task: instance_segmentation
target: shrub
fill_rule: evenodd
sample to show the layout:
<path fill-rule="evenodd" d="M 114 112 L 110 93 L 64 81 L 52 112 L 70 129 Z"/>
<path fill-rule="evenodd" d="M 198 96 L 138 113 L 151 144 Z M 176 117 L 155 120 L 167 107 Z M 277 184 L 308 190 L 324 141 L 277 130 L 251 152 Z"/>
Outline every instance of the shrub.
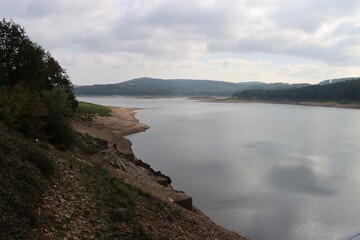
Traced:
<path fill-rule="evenodd" d="M 17 84 L 12 88 L 8 86 L 0 88 L 0 120 L 9 126 L 24 133 L 27 135 L 43 136 L 41 130 L 45 124 L 43 117 L 47 114 L 47 110 L 40 100 L 40 96 L 33 91 L 26 87 L 21 84 Z"/>
<path fill-rule="evenodd" d="M 43 96 L 45 104 L 48 110 L 48 114 L 46 118 L 47 122 L 46 131 L 48 135 L 49 141 L 62 147 L 68 148 L 73 145 L 74 141 L 74 135 L 72 130 L 68 122 L 67 118 L 72 115 L 72 110 L 70 102 L 68 100 L 68 96 L 64 90 L 60 87 L 56 87 L 51 90 L 43 91 Z"/>

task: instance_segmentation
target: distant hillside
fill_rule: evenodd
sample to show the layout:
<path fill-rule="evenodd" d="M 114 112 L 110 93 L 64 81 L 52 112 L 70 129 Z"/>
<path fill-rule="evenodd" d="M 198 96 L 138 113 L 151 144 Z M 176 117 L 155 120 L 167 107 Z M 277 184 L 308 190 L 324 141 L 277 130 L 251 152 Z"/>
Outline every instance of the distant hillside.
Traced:
<path fill-rule="evenodd" d="M 354 80 L 360 80 L 360 77 L 350 77 L 348 78 L 333 79 L 325 80 L 320 82 L 319 85 L 332 84 L 340 82 L 342 82 Z"/>
<path fill-rule="evenodd" d="M 283 83 L 273 83 L 269 84 L 261 82 L 250 82 L 234 83 L 222 81 L 206 80 L 175 79 L 169 80 L 150 78 L 139 78 L 116 84 L 93 85 L 89 86 L 75 86 L 75 93 L 78 95 L 112 95 L 135 96 L 230 96 L 238 91 L 250 89 L 280 89 L 304 86 L 309 84 L 294 84 L 294 85 Z"/>
<path fill-rule="evenodd" d="M 261 89 L 240 91 L 233 95 L 233 99 L 254 100 L 277 101 L 334 101 L 347 102 L 360 101 L 360 79 L 355 80 L 340 81 L 335 83 L 330 84 L 314 85 L 297 88 L 287 89 L 267 90 Z"/>

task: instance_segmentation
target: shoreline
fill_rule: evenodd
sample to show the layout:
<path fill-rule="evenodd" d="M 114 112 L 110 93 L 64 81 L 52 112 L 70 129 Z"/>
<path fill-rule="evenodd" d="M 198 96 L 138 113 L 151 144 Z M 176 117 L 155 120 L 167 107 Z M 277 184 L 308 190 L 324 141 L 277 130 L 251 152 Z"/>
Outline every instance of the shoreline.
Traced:
<path fill-rule="evenodd" d="M 150 165 L 136 157 L 131 147 L 133 143 L 124 136 L 145 131 L 151 127 L 140 122 L 136 117 L 136 112 L 139 108 L 110 107 L 113 112 L 111 117 L 95 117 L 92 121 L 87 122 L 80 118 L 73 119 L 72 124 L 73 128 L 80 133 L 87 133 L 95 137 L 103 139 L 108 142 L 108 149 L 105 150 L 91 157 L 91 161 L 104 165 L 105 164 L 107 169 L 114 175 L 150 194 L 156 198 L 171 205 L 176 205 L 181 208 L 183 217 L 189 222 L 193 222 L 197 226 L 196 230 L 190 230 L 183 232 L 184 236 L 194 236 L 189 238 L 187 237 L 183 238 L 178 236 L 172 239 L 196 239 L 192 238 L 203 234 L 206 237 L 198 239 L 224 239 L 245 240 L 246 238 L 237 233 L 215 223 L 200 210 L 193 206 L 191 196 L 186 195 L 183 191 L 175 189 L 171 186 L 171 178 L 158 171 L 152 169 Z M 173 220 L 172 225 L 166 226 L 162 226 L 175 229 L 183 227 L 185 223 L 181 221 L 177 222 Z M 143 223 L 151 229 L 153 228 L 152 223 Z M 170 239 L 175 236 L 169 236 Z"/>
<path fill-rule="evenodd" d="M 255 100 L 251 100 L 229 99 L 225 99 L 210 97 L 202 97 L 198 98 L 190 98 L 189 100 L 200 102 L 204 102 L 223 103 L 260 103 L 277 104 L 298 105 L 304 106 L 325 107 L 341 108 L 348 109 L 360 109 L 360 103 L 353 103 L 345 104 L 331 101 L 327 102 L 305 101 L 275 101 Z"/>
<path fill-rule="evenodd" d="M 349 109 L 360 109 L 360 103 L 351 103 L 345 104 L 332 101 L 325 102 L 307 101 L 288 101 L 284 100 L 280 101 L 276 101 L 254 100 L 247 100 L 233 99 L 208 96 L 199 96 L 201 97 L 193 96 L 134 96 L 112 95 L 82 95 L 79 97 L 84 97 L 99 98 L 106 97 L 113 98 L 111 97 L 127 98 L 150 99 L 174 99 L 179 98 L 199 102 L 225 103 L 259 103 L 280 104 L 297 105 L 304 106 L 325 107 L 329 107 Z M 135 107 L 134 110 L 138 110 Z M 133 108 L 128 108 L 131 109 Z"/>

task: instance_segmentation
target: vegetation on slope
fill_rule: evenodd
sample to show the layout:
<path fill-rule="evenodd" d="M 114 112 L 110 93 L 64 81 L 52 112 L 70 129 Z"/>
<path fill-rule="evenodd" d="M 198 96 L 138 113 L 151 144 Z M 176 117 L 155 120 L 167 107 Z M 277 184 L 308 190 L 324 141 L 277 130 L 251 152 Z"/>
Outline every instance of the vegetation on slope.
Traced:
<path fill-rule="evenodd" d="M 54 58 L 39 45 L 31 41 L 21 26 L 11 21 L 6 21 L 4 18 L 0 23 L 0 121 L 4 123 L 8 126 L 25 134 L 25 135 L 47 140 L 62 147 L 69 147 L 73 142 L 73 135 L 68 122 L 68 118 L 75 112 L 78 103 L 73 92 L 73 86 L 66 72 Z"/>
<path fill-rule="evenodd" d="M 138 203 L 145 203 L 158 211 L 166 211 L 174 217 L 172 207 L 155 200 L 152 196 L 133 186 L 125 183 L 112 175 L 104 168 L 98 164 L 85 163 L 44 143 L 28 140 L 4 126 L 0 124 L 0 230 L 0 239 L 63 239 L 67 237 L 78 237 L 100 239 L 151 239 L 144 229 L 140 221 Z"/>
<path fill-rule="evenodd" d="M 63 152 L 44 142 L 28 139 L 0 124 L 0 239 L 8 240 L 17 239 L 52 239 L 120 239 L 137 240 L 152 239 L 156 240 L 165 239 L 245 239 L 238 235 L 215 225 L 208 218 L 181 208 L 173 203 L 160 200 L 137 187 L 122 180 L 121 176 L 100 157 L 81 154 L 77 151 L 73 152 Z"/>
<path fill-rule="evenodd" d="M 352 80 L 348 81 L 338 82 L 337 83 L 321 85 L 316 85 L 308 86 L 300 88 L 284 89 L 280 90 L 247 90 L 239 92 L 233 95 L 233 99 L 254 100 L 277 101 L 333 101 L 345 103 L 349 102 L 360 101 L 360 80 Z"/>
<path fill-rule="evenodd" d="M 104 106 L 99 105 L 80 101 L 79 103 L 78 110 L 77 110 L 79 114 L 85 118 L 85 119 L 90 120 L 94 117 L 96 116 L 107 117 L 111 116 L 112 111 L 111 108 Z"/>
<path fill-rule="evenodd" d="M 0 125 L 0 216 L 0 239 L 27 239 L 28 236 L 33 239 L 41 239 L 39 232 L 33 230 L 38 228 L 41 224 L 42 219 L 38 214 L 38 210 L 42 205 L 44 193 L 50 190 L 50 182 L 55 175 L 54 164 L 49 154 L 34 143 L 29 140 L 25 139 L 14 133 L 2 125 Z"/>

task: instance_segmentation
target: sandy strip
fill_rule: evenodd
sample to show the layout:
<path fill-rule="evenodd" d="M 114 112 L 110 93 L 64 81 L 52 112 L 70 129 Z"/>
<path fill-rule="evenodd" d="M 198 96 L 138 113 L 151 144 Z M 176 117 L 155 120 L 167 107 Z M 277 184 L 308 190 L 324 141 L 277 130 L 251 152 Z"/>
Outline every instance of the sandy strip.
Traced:
<path fill-rule="evenodd" d="M 78 132 L 83 133 L 87 133 L 94 137 L 106 140 L 111 144 L 116 144 L 119 150 L 125 154 L 132 154 L 131 147 L 131 142 L 123 137 L 124 136 L 144 131 L 150 128 L 148 126 L 139 122 L 139 120 L 135 118 L 137 108 L 110 107 L 112 110 L 112 115 L 109 117 L 97 117 L 89 122 L 82 119 L 78 116 L 74 118 L 71 123 L 72 127 Z"/>

